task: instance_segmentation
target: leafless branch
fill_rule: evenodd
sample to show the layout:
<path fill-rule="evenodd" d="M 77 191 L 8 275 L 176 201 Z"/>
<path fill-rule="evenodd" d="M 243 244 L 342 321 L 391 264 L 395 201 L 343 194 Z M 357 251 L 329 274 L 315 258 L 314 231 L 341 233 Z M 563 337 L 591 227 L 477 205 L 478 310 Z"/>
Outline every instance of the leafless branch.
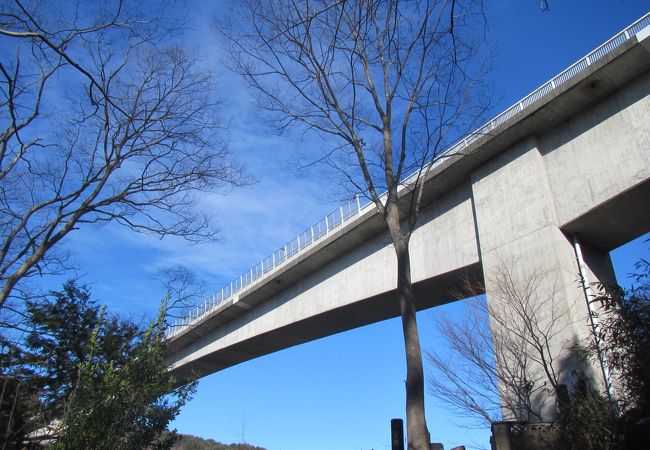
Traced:
<path fill-rule="evenodd" d="M 501 265 L 494 277 L 496 281 L 491 288 L 489 301 L 484 297 L 485 287 L 479 282 L 468 280 L 462 293 L 457 294 L 462 298 L 469 297 L 465 310 L 460 318 L 436 317 L 436 326 L 445 343 L 450 356 L 444 359 L 441 352 L 427 352 L 427 358 L 434 370 L 428 381 L 431 393 L 460 414 L 469 413 L 482 424 L 504 419 L 539 420 L 545 415 L 542 409 L 555 406 L 556 394 L 564 376 L 561 355 L 565 355 L 573 343 L 565 341 L 568 314 L 566 305 L 553 288 L 541 290 L 542 285 L 549 286 L 549 274 L 536 274 L 525 280 L 516 280 L 513 274 L 514 269 Z"/>
<path fill-rule="evenodd" d="M 232 162 L 214 115 L 219 103 L 214 97 L 211 76 L 198 70 L 196 59 L 165 37 L 180 24 L 158 15 L 157 8 L 145 8 L 133 1 L 109 0 L 80 5 L 70 4 L 55 11 L 39 2 L 14 0 L 0 8 L 0 37 L 4 46 L 15 46 L 15 54 L 0 57 L 0 249 L 1 307 L 19 282 L 29 276 L 57 271 L 67 261 L 58 251 L 60 242 L 72 231 L 87 223 L 117 222 L 134 230 L 161 236 L 175 235 L 194 241 L 214 239 L 217 231 L 206 215 L 197 210 L 194 193 L 243 183 L 241 167 Z"/>

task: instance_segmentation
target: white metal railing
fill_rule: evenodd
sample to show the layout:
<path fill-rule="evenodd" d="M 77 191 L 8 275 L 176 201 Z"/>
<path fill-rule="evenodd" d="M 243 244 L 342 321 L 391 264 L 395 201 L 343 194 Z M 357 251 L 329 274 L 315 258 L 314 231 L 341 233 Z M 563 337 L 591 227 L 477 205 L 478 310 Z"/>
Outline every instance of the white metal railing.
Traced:
<path fill-rule="evenodd" d="M 214 310 L 235 295 L 251 288 L 274 273 L 280 268 L 316 243 L 326 240 L 331 233 L 347 224 L 367 210 L 370 205 L 366 204 L 362 208 L 360 199 L 357 195 L 354 200 L 342 205 L 337 209 L 277 250 L 224 287 L 218 292 L 213 294 L 201 303 L 190 308 L 184 317 L 177 319 L 167 330 L 166 337 L 170 338 L 180 333 L 185 329 L 194 325 L 200 321 L 204 315 Z"/>
<path fill-rule="evenodd" d="M 352 201 L 344 204 L 270 255 L 201 303 L 187 310 L 186 315 L 178 319 L 168 328 L 166 335 L 168 339 L 197 324 L 208 314 L 216 309 L 234 296 L 252 288 L 316 243 L 328 239 L 331 233 L 358 218 L 369 209 L 373 207 L 373 203 L 367 202 L 362 206 L 358 196 Z M 431 164 L 435 166 L 443 160 L 442 156 L 450 156 L 459 153 L 477 140 L 508 120 L 585 69 L 596 61 L 608 54 L 642 30 L 650 25 L 650 12 L 638 20 L 559 74 L 470 134 L 465 137 L 437 156 Z M 407 186 L 422 171 L 418 170 L 404 179 L 402 185 Z M 432 167 L 426 166 L 425 171 Z"/>

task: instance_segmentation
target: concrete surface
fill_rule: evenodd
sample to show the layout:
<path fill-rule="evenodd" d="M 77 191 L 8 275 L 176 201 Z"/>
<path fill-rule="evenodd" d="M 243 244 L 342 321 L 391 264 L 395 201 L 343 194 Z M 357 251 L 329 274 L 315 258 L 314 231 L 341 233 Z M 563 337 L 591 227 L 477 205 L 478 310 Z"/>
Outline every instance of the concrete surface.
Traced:
<path fill-rule="evenodd" d="M 497 268 L 504 263 L 516 264 L 517 274 L 523 280 L 532 274 L 555 274 L 546 285 L 557 292 L 567 310 L 564 338 L 587 336 L 585 296 L 576 284 L 578 269 L 572 241 L 574 234 L 585 249 L 589 281 L 613 279 L 608 251 L 650 230 L 650 47 L 647 36 L 643 42 L 629 41 L 553 91 L 544 96 L 478 140 L 461 154 L 448 159 L 431 171 L 425 189 L 426 208 L 411 241 L 413 276 L 420 310 L 454 300 L 452 292 L 466 275 L 484 278 L 490 300 Z M 345 330 L 399 315 L 394 293 L 396 260 L 381 217 L 370 207 L 355 220 L 292 261 L 262 283 L 240 293 L 194 327 L 172 338 L 167 355 L 172 371 L 182 378 L 192 373 L 202 376 L 265 354 Z"/>

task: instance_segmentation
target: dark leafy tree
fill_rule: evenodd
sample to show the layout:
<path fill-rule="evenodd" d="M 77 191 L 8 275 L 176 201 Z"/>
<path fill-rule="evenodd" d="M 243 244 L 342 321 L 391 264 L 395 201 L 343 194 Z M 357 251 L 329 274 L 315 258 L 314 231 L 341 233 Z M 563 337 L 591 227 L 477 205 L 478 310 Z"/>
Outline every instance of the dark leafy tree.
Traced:
<path fill-rule="evenodd" d="M 103 358 L 93 357 L 103 349 L 101 336 L 105 333 L 103 314 L 89 341 L 87 354 L 79 369 L 78 381 L 68 403 L 62 420 L 60 435 L 52 449 L 69 449 L 88 448 L 112 450 L 123 449 L 165 449 L 170 447 L 177 437 L 175 433 L 164 433 L 168 424 L 177 414 L 194 390 L 195 384 L 187 384 L 176 388 L 176 380 L 168 374 L 164 356 L 164 345 L 163 314 L 138 337 L 126 343 L 126 358 L 122 364 Z"/>
<path fill-rule="evenodd" d="M 565 390 L 560 390 L 558 397 L 560 433 L 560 438 L 556 445 L 563 450 L 622 450 L 626 449 L 623 438 L 620 422 L 614 413 L 607 398 L 595 388 L 591 380 L 585 377 L 582 373 L 578 372 L 572 387 L 572 393 Z"/>
<path fill-rule="evenodd" d="M 38 427 L 42 421 L 40 415 L 42 410 L 39 400 L 38 391 L 31 382 L 33 372 L 25 367 L 21 363 L 24 359 L 24 354 L 18 345 L 0 335 L 0 441 L 2 450 L 20 449 L 24 448 L 29 432 Z"/>
<path fill-rule="evenodd" d="M 34 371 L 34 378 L 30 381 L 38 387 L 50 413 L 59 414 L 58 408 L 64 407 L 61 399 L 69 398 L 78 380 L 78 368 L 90 354 L 88 346 L 94 331 L 100 322 L 100 306 L 90 298 L 89 288 L 77 286 L 74 282 L 68 281 L 60 292 L 54 292 L 43 302 L 28 301 L 27 312 L 32 329 L 26 339 L 25 348 L 28 353 L 27 360 Z M 93 360 L 123 365 L 129 356 L 129 344 L 140 331 L 135 324 L 112 317 L 104 317 L 102 322 L 96 350 L 93 355 Z"/>
<path fill-rule="evenodd" d="M 606 358 L 614 375 L 618 408 L 625 422 L 634 423 L 645 417 L 650 417 L 650 262 L 642 258 L 636 264 L 637 272 L 632 275 L 633 279 L 632 287 L 627 290 L 617 286 L 598 286 L 598 294 L 593 301 L 600 305 L 603 311 L 599 318 L 600 322 L 599 330 L 589 349 L 592 355 L 596 355 L 599 350 Z"/>
<path fill-rule="evenodd" d="M 32 329 L 25 340 L 14 343 L 4 337 L 1 354 L 3 391 L 0 400 L 2 406 L 0 435 L 7 442 L 14 442 L 15 446 L 7 445 L 3 448 L 21 448 L 40 441 L 55 449 L 120 449 L 169 448 L 177 436 L 166 431 L 167 426 L 194 391 L 195 383 L 180 384 L 168 373 L 164 358 L 163 319 L 167 309 L 162 308 L 158 319 L 145 328 L 109 315 L 92 300 L 88 289 L 68 281 L 61 292 L 53 292 L 46 301 L 30 302 L 27 307 L 27 326 Z"/>

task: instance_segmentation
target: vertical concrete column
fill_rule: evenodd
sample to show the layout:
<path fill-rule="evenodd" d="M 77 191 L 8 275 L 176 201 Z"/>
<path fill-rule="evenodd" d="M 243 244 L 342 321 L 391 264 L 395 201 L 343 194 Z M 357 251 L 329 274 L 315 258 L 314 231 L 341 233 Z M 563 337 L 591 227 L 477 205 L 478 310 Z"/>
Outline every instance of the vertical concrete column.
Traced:
<path fill-rule="evenodd" d="M 535 311 L 532 326 L 546 334 L 550 341 L 548 349 L 553 356 L 550 366 L 561 383 L 571 384 L 573 371 L 578 365 L 577 360 L 570 355 L 569 348 L 574 343 L 590 338 L 587 301 L 580 283 L 579 271 L 572 239 L 560 230 L 553 200 L 547 178 L 543 155 L 538 151 L 536 138 L 528 138 L 479 168 L 472 175 L 472 196 L 477 234 L 487 296 L 490 308 L 503 313 L 508 319 L 500 325 L 493 317 L 491 324 L 494 337 L 513 337 L 513 329 L 525 330 L 526 323 L 517 323 L 521 316 L 508 311 L 510 298 L 517 295 L 516 302 L 524 302 Z M 556 403 L 551 387 L 542 383 L 548 378 L 531 343 L 523 343 L 521 355 L 530 354 L 528 368 L 532 373 L 531 380 L 539 390 L 532 397 L 534 409 L 540 413 L 537 417 L 525 413 L 523 408 L 513 416 L 504 410 L 504 420 L 552 420 L 556 414 Z M 608 254 L 602 254 L 583 244 L 587 256 L 585 260 L 590 282 L 614 278 Z M 601 368 L 586 367 L 589 377 L 602 384 Z M 502 402 L 518 403 L 505 386 L 501 385 Z"/>

